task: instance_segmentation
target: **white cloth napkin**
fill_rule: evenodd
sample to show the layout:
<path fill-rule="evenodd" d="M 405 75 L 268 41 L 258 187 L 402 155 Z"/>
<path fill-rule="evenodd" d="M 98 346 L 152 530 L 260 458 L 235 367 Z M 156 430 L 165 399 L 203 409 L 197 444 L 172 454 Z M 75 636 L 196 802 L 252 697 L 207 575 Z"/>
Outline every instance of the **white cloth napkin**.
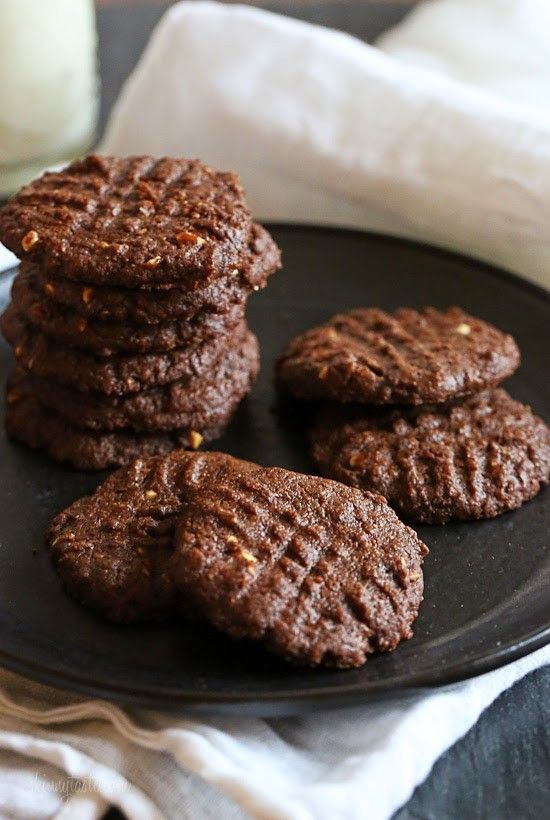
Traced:
<path fill-rule="evenodd" d="M 16 265 L 18 261 L 17 257 L 1 244 L 0 245 L 0 273 Z"/>
<path fill-rule="evenodd" d="M 550 122 L 550 27 L 546 0 L 442 0 L 424 5 L 381 42 L 390 57 L 347 36 L 244 7 L 226 7 L 210 3 L 178 4 L 165 15 L 115 108 L 102 148 L 105 152 L 198 155 L 218 167 L 236 168 L 243 176 L 257 218 L 319 222 L 371 228 L 419 238 L 474 254 L 549 284 Z M 82 819 L 99 817 L 106 805 L 115 804 L 131 818 L 241 818 L 245 816 L 307 820 L 384 820 L 406 801 L 442 752 L 463 735 L 498 694 L 524 675 L 550 661 L 550 646 L 502 669 L 432 694 L 298 719 L 257 720 L 247 719 L 188 720 L 150 711 L 120 708 L 35 684 L 8 673 L 0 673 L 0 815 L 10 817 Z M 514 46 L 510 69 L 502 50 Z"/>
<path fill-rule="evenodd" d="M 122 709 L 102 701 L 87 701 L 3 672 L 0 676 L 0 749 L 13 753 L 0 759 L 0 813 L 2 817 L 43 818 L 59 817 L 68 820 L 99 817 L 106 805 L 115 805 L 131 818 L 154 820 L 161 817 L 195 820 L 253 817 L 263 820 L 385 820 L 410 797 L 416 785 L 426 778 L 435 760 L 473 725 L 481 713 L 502 691 L 534 669 L 550 662 L 550 646 L 496 671 L 430 695 L 297 718 L 277 719 L 225 718 L 197 721 L 140 709 Z"/>
<path fill-rule="evenodd" d="M 420 43 L 415 18 L 381 43 L 407 64 L 347 35 L 245 7 L 229 7 L 211 3 L 179 3 L 164 16 L 115 107 L 101 148 L 105 152 L 200 156 L 214 166 L 239 170 L 257 218 L 365 227 L 425 240 L 500 264 L 542 283 L 550 284 L 550 9 L 547 0 L 443 0 L 422 10 L 425 42 Z M 415 54 L 425 54 L 423 65 L 434 63 L 444 71 L 429 71 L 409 65 Z M 521 44 L 512 51 L 509 68 L 500 75 L 507 56 L 500 51 L 516 37 Z M 444 61 L 443 31 L 455 45 L 450 57 Z M 508 99 L 491 91 L 507 83 Z M 416 50 L 407 51 L 409 36 Z M 484 88 L 472 85 L 477 78 Z"/>
<path fill-rule="evenodd" d="M 535 112 L 540 109 L 550 113 L 550 3 L 546 0 L 431 0 L 415 7 L 404 23 L 380 37 L 376 46 L 410 65 L 438 72 L 456 80 L 474 85 L 516 104 L 531 106 Z"/>

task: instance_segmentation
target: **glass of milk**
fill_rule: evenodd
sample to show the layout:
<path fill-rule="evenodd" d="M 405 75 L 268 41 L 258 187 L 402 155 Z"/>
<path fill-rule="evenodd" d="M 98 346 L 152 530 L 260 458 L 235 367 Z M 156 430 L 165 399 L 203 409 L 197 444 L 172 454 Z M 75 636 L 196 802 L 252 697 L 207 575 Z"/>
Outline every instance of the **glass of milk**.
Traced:
<path fill-rule="evenodd" d="M 97 113 L 96 35 L 93 0 L 0 0 L 0 196 L 7 196 L 49 166 L 64 162 L 86 152 L 93 142 Z"/>

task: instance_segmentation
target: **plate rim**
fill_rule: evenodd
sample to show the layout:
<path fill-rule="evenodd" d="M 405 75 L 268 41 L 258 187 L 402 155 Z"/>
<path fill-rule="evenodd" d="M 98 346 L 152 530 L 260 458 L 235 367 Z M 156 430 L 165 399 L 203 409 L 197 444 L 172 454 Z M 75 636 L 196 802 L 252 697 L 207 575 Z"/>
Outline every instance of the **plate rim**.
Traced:
<path fill-rule="evenodd" d="M 318 709 L 335 708 L 438 691 L 506 666 L 550 644 L 550 618 L 548 624 L 541 629 L 534 630 L 525 638 L 507 643 L 490 655 L 485 654 L 444 667 L 445 672 L 418 673 L 408 683 L 389 685 L 383 680 L 365 684 L 332 685 L 317 689 L 270 691 L 261 690 L 240 694 L 179 691 L 174 692 L 169 689 L 134 689 L 118 684 L 107 685 L 91 680 L 90 676 L 82 677 L 34 665 L 30 660 L 22 661 L 0 647 L 0 660 L 5 667 L 16 674 L 27 676 L 36 681 L 59 688 L 68 688 L 77 693 L 136 706 L 159 708 L 162 699 L 162 709 L 171 712 L 191 711 L 212 714 L 234 713 L 237 706 L 260 706 L 261 711 L 254 707 L 254 714 L 264 716 L 282 713 L 290 715 Z"/>
<path fill-rule="evenodd" d="M 304 222 L 296 222 L 272 221 L 268 220 L 260 223 L 269 229 L 312 229 L 316 231 L 330 232 L 338 234 L 344 233 L 350 235 L 365 236 L 392 245 L 396 244 L 405 247 L 428 251 L 434 255 L 451 260 L 455 259 L 468 264 L 472 264 L 500 278 L 504 278 L 524 290 L 530 290 L 545 301 L 550 303 L 550 284 L 548 288 L 516 272 L 476 257 L 438 245 L 434 245 L 426 241 L 397 236 L 379 231 L 373 231 L 328 224 L 319 224 Z"/>

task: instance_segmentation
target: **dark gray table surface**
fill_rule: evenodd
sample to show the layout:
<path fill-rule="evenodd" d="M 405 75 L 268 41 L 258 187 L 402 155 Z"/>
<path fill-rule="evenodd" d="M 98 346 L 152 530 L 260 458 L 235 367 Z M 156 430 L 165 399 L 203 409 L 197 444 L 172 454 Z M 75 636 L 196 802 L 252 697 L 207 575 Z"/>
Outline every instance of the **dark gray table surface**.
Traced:
<path fill-rule="evenodd" d="M 394 820 L 543 820 L 550 817 L 550 667 L 533 673 L 504 694 L 486 711 L 473 729 L 440 758 L 427 780 L 417 788 L 411 799 L 395 816 Z M 163 12 L 163 7 L 146 5 L 133 8 L 105 7 L 98 11 L 99 48 L 102 86 L 101 121 L 102 126 L 124 80 L 137 61 L 153 27 Z M 405 6 L 380 4 L 365 5 L 346 1 L 257 3 L 280 12 L 347 31 L 369 41 L 386 27 L 398 21 L 406 11 Z M 118 814 L 112 811 L 108 817 L 114 818 Z"/>

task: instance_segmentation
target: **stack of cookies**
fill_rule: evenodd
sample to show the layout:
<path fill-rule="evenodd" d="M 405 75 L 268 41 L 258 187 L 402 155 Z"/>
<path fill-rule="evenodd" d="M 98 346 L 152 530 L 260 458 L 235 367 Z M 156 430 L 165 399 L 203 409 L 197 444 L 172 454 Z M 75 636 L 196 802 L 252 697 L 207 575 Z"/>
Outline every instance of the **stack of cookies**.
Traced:
<path fill-rule="evenodd" d="M 15 350 L 16 366 L 8 381 L 7 431 L 13 437 L 81 469 L 98 469 L 124 464 L 136 456 L 163 453 L 180 446 L 194 448 L 221 435 L 242 398 L 248 393 L 259 367 L 258 341 L 246 325 L 245 308 L 250 293 L 265 286 L 268 276 L 281 265 L 279 250 L 267 232 L 252 220 L 236 175 L 216 172 L 198 161 L 144 157 L 114 158 L 91 156 L 57 173 L 47 173 L 14 196 L 0 214 L 0 240 L 23 259 L 12 289 L 12 301 L 1 318 L 1 331 Z"/>
<path fill-rule="evenodd" d="M 515 339 L 456 307 L 443 311 L 428 307 L 420 311 L 402 308 L 391 314 L 375 308 L 361 309 L 342 314 L 292 340 L 275 367 L 279 387 L 299 399 L 325 401 L 311 435 L 313 461 L 323 474 L 358 488 L 380 492 L 396 510 L 410 521 L 429 523 L 490 518 L 519 506 L 534 496 L 550 479 L 550 432 L 546 424 L 497 385 L 516 370 L 521 359 Z"/>

